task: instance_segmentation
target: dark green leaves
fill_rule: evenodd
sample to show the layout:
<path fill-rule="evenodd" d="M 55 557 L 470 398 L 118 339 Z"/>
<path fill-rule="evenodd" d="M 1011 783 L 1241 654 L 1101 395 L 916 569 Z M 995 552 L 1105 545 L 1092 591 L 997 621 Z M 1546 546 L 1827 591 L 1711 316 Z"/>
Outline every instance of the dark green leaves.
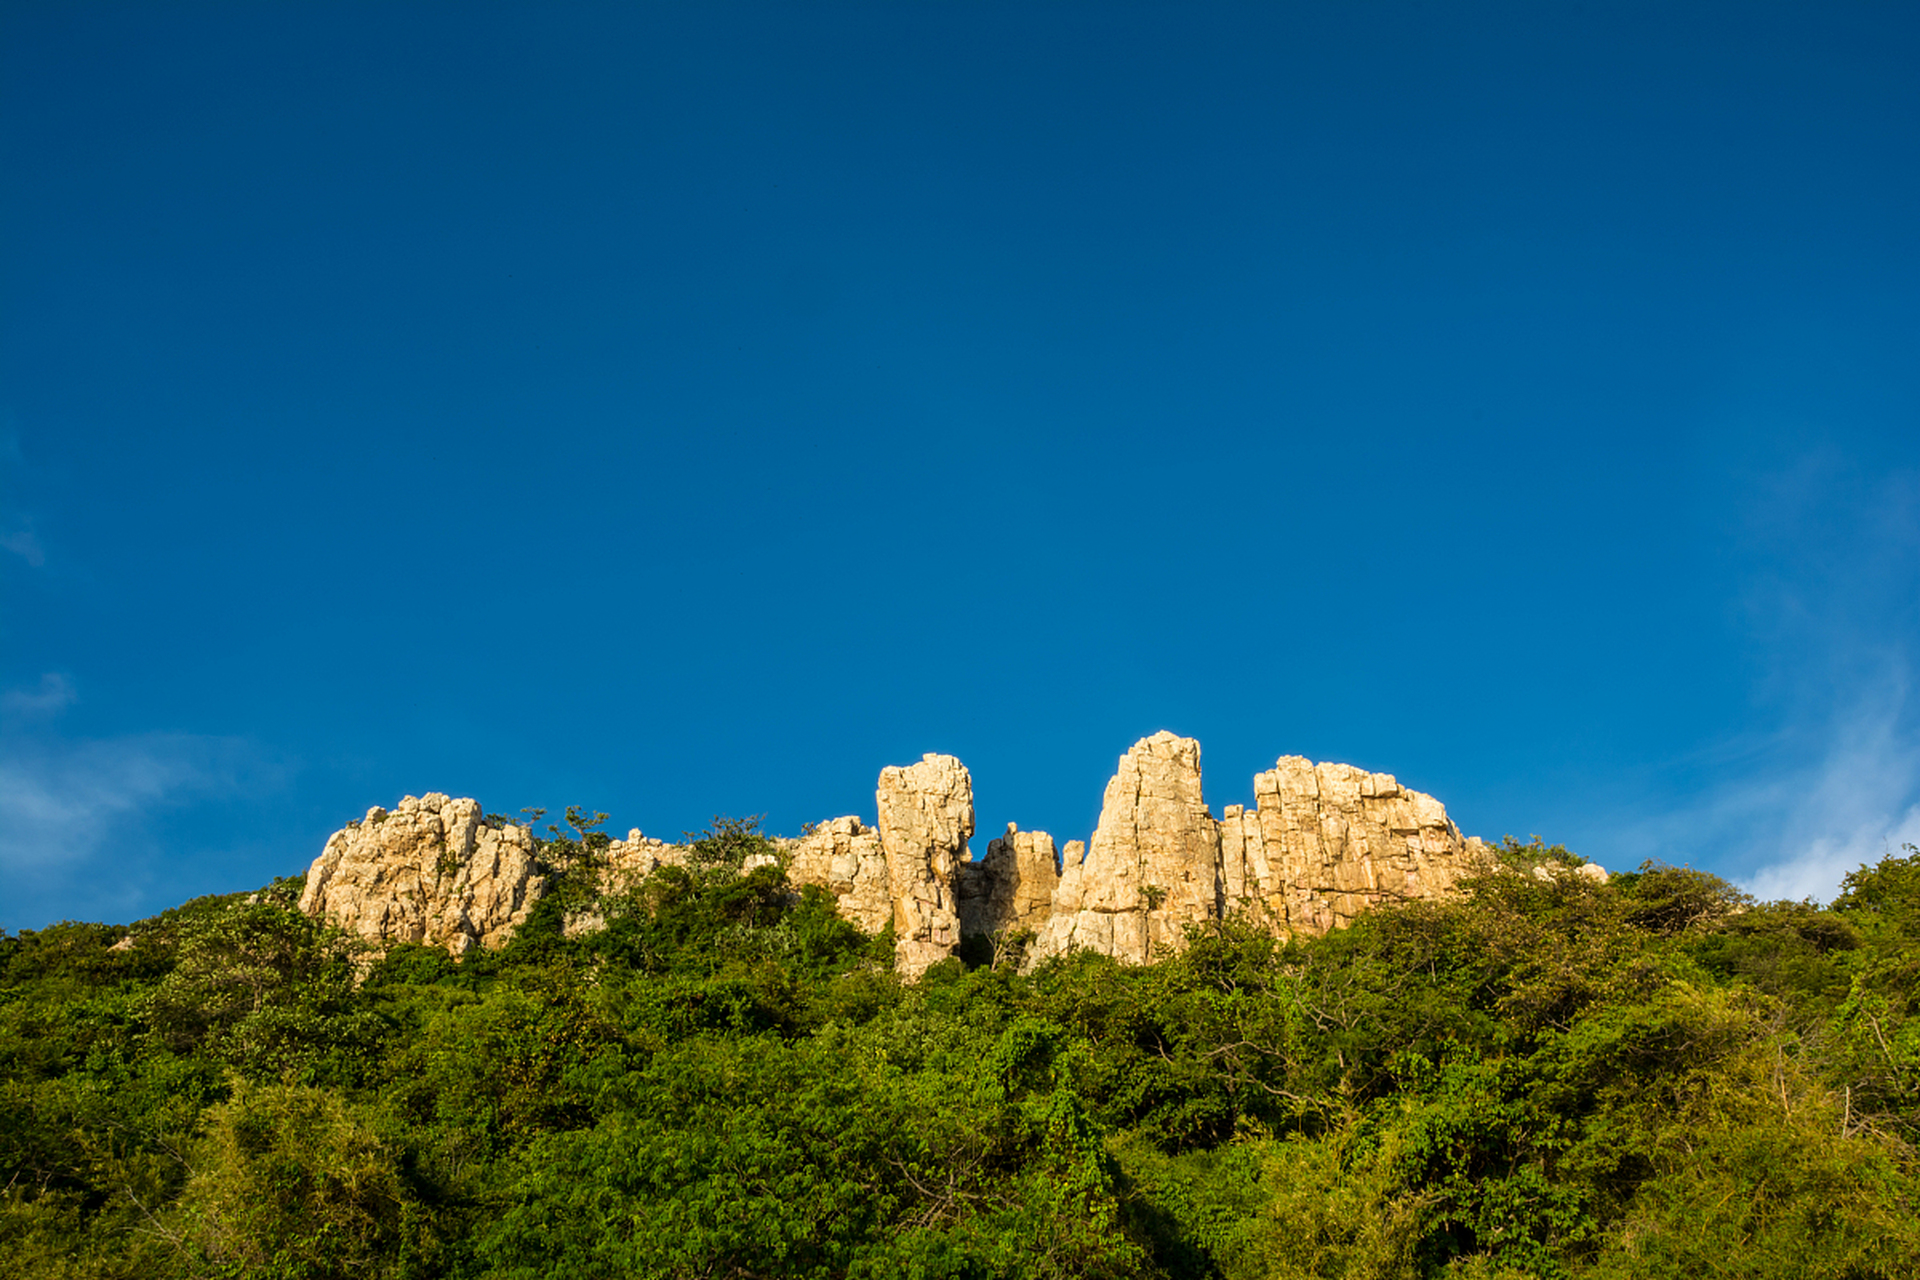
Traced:
<path fill-rule="evenodd" d="M 1080 953 L 1031 973 L 950 959 L 909 987 L 892 974 L 890 940 L 861 936 L 818 888 L 795 891 L 752 820 L 717 820 L 686 863 L 610 896 L 600 815 L 574 808 L 541 852 L 564 882 L 505 949 L 466 957 L 400 946 L 375 963 L 290 906 L 295 887 L 194 902 L 129 929 L 71 924 L 0 940 L 0 1250 L 19 1276 L 448 1277 L 778 1276 L 783 1277 L 1627 1277 L 1708 1274 L 1893 1280 L 1920 1254 L 1920 922 L 1914 854 L 1854 873 L 1838 906 L 1752 902 L 1711 876 L 1658 865 L 1597 885 L 1556 847 L 1511 842 L 1461 901 L 1384 909 L 1329 937 L 1282 940 L 1239 920 L 1193 930 L 1181 952 L 1137 969 Z"/>

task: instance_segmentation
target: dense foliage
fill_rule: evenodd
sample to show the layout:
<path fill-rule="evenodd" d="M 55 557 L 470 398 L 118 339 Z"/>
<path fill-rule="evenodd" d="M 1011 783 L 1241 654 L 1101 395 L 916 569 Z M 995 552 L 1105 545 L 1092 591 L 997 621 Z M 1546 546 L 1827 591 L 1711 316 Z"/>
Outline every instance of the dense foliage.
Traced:
<path fill-rule="evenodd" d="M 549 898 L 508 948 L 462 961 L 404 946 L 374 963 L 292 907 L 299 883 L 191 903 L 128 929 L 71 923 L 0 938 L 0 1247 L 10 1274 L 37 1277 L 1029 1277 L 1906 1277 L 1920 1250 L 1920 851 L 1854 872 L 1834 906 L 1752 902 L 1712 876 L 1653 864 L 1607 883 L 1491 870 L 1458 902 L 1383 909 L 1333 936 L 1282 943 L 1231 923 L 1194 933 L 1184 953 L 1138 969 L 1076 953 L 1028 975 L 950 960 L 909 986 L 889 972 L 890 940 L 861 936 L 818 889 L 792 890 L 777 867 L 738 868 L 767 845 L 747 823 L 708 832 L 690 869 L 664 869 L 635 892 L 599 903 L 604 931 L 564 936 L 598 849 L 590 827 L 546 849 L 576 888 Z M 1508 844 L 1514 868 L 1562 851 Z"/>

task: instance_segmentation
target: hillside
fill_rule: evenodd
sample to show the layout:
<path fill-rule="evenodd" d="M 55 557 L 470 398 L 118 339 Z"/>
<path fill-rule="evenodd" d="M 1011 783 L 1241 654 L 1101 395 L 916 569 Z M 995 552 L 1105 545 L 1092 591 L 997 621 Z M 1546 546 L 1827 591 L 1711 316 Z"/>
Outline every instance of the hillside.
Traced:
<path fill-rule="evenodd" d="M 1912 1277 L 1920 1249 L 1920 850 L 1854 872 L 1835 904 L 1754 903 L 1712 876 L 1655 864 L 1601 881 L 1563 849 L 1506 840 L 1433 897 L 1380 902 L 1333 931 L 1285 930 L 1242 910 L 1187 918 L 1176 944 L 1146 959 L 1068 947 L 1022 965 L 1014 947 L 969 944 L 905 977 L 892 920 L 871 931 L 847 918 L 830 886 L 790 880 L 796 853 L 745 822 L 720 822 L 638 877 L 611 880 L 593 819 L 568 834 L 513 828 L 543 886 L 509 933 L 463 948 L 369 939 L 300 910 L 301 877 L 253 893 L 197 900 L 130 927 L 70 923 L 0 938 L 0 1257 L 28 1277 L 1168 1276 L 1173 1277 Z"/>

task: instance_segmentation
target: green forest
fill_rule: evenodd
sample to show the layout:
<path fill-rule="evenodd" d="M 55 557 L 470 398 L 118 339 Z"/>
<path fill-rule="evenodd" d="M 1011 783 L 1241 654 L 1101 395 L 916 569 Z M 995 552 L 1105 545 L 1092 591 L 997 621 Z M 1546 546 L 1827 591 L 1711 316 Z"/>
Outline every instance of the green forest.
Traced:
<path fill-rule="evenodd" d="M 0 935 L 0 1255 L 10 1276 L 283 1278 L 934 1277 L 1914 1277 L 1920 1262 L 1920 850 L 1853 872 L 1833 904 L 1755 902 L 1713 875 L 1653 863 L 1605 882 L 1527 873 L 1566 850 L 1510 840 L 1456 900 L 1387 906 L 1328 936 L 1280 941 L 1234 921 L 1191 930 L 1185 950 L 1141 968 L 1078 952 L 1018 973 L 1019 938 L 979 939 L 911 984 L 891 972 L 892 939 L 861 934 L 817 887 L 794 891 L 777 865 L 740 872 L 746 856 L 773 850 L 751 821 L 721 821 L 698 839 L 693 860 L 599 903 L 607 928 L 569 940 L 562 918 L 593 895 L 596 831 L 542 843 L 563 882 L 505 948 L 456 960 L 417 946 L 377 956 L 294 908 L 302 882 L 191 902 L 130 926 L 70 923 Z"/>

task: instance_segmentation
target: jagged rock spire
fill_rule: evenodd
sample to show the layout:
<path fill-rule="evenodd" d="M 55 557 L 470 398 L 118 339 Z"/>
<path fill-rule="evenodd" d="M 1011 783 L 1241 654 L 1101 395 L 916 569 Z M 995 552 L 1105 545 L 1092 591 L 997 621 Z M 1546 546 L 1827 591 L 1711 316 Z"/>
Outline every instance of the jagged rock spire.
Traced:
<path fill-rule="evenodd" d="M 950 954 L 961 939 L 954 883 L 956 865 L 965 860 L 975 821 L 971 776 L 963 764 L 953 756 L 929 754 L 913 766 L 885 768 L 881 772 L 876 793 L 879 839 L 885 855 L 892 901 L 897 970 L 914 977 Z"/>
<path fill-rule="evenodd" d="M 1030 954 L 1035 959 L 1076 947 L 1086 947 L 1136 963 L 1178 949 L 1186 922 L 1220 914 L 1219 831 L 1205 804 L 1201 783 L 1199 743 L 1162 731 L 1135 744 L 1120 760 L 1116 774 L 1107 787 L 1097 828 L 1083 860 L 1065 870 L 1050 913 Z"/>

